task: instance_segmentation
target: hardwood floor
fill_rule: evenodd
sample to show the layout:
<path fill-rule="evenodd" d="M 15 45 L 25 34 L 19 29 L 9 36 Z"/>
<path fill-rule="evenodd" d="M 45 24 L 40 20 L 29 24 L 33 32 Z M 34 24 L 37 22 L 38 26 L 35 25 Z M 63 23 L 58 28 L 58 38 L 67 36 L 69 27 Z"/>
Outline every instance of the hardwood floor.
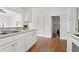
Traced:
<path fill-rule="evenodd" d="M 36 43 L 29 51 L 30 52 L 66 52 L 67 50 L 67 41 L 62 39 L 57 38 L 57 35 L 54 34 L 50 40 L 50 38 L 38 37 L 38 41 Z"/>

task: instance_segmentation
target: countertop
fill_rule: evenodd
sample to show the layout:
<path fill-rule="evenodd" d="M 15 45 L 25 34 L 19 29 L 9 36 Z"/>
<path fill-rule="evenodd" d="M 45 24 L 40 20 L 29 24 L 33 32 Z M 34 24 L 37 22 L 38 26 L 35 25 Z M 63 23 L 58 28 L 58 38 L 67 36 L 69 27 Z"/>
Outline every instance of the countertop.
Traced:
<path fill-rule="evenodd" d="M 12 36 L 17 35 L 22 33 L 26 33 L 27 32 L 37 30 L 35 29 L 29 29 L 25 30 L 17 30 L 20 32 L 12 33 L 11 33 L 0 35 L 0 39 Z"/>
<path fill-rule="evenodd" d="M 71 34 L 72 38 L 72 42 L 78 46 L 79 48 L 79 37 L 73 34 Z M 78 34 L 79 34 L 79 33 L 75 33 Z"/>

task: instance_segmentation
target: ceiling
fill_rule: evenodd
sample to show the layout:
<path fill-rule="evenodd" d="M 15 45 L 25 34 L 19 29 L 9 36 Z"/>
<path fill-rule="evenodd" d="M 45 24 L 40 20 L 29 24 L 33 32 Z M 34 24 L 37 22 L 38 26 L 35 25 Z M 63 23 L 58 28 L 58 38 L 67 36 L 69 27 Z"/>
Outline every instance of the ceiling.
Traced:
<path fill-rule="evenodd" d="M 13 11 L 19 13 L 23 13 L 28 11 L 31 10 L 31 7 L 3 7 L 5 8 Z"/>

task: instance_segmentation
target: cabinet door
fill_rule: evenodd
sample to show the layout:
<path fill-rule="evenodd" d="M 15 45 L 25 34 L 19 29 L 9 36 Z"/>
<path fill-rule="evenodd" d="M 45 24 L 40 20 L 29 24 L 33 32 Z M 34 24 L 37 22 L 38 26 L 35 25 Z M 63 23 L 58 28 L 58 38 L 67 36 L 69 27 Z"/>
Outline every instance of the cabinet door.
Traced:
<path fill-rule="evenodd" d="M 37 34 L 36 30 L 34 31 L 32 31 L 31 35 L 32 33 L 32 44 L 35 44 L 37 40 Z"/>
<path fill-rule="evenodd" d="M 9 36 L 11 37 L 8 37 L 0 39 L 0 46 L 2 46 L 6 45 L 11 42 L 13 42 L 14 37 L 13 36 Z"/>
<path fill-rule="evenodd" d="M 22 41 L 16 41 L 15 44 L 15 52 L 25 52 L 25 40 L 20 40 Z"/>
<path fill-rule="evenodd" d="M 14 52 L 14 46 L 12 42 L 11 44 L 7 44 L 7 45 L 0 47 L 0 52 Z"/>
<path fill-rule="evenodd" d="M 32 40 L 32 36 L 31 32 L 28 32 L 26 35 L 26 51 L 31 48 L 32 44 L 31 45 Z"/>
<path fill-rule="evenodd" d="M 27 33 L 26 36 L 27 36 L 26 39 L 26 51 L 30 49 L 34 44 L 37 40 L 36 37 L 36 31 L 31 31 Z"/>

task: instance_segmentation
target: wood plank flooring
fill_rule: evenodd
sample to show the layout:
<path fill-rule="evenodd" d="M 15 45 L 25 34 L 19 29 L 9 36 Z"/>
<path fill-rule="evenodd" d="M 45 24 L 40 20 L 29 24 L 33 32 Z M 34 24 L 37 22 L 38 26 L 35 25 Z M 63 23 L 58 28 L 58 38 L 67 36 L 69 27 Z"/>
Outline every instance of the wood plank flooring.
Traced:
<path fill-rule="evenodd" d="M 67 41 L 62 39 L 57 38 L 57 35 L 53 35 L 51 39 L 50 38 L 38 37 L 38 41 L 36 43 L 28 52 L 66 52 L 67 50 Z"/>

